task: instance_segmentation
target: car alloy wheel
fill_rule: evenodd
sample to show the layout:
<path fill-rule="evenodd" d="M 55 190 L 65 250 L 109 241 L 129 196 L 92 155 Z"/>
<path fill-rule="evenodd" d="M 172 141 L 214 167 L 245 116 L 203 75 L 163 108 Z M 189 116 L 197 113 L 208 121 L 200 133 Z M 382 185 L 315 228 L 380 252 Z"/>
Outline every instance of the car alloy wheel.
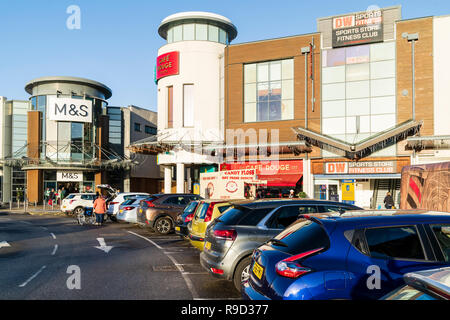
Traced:
<path fill-rule="evenodd" d="M 244 269 L 241 274 L 241 283 L 247 281 L 249 279 L 250 273 L 250 265 L 251 264 L 247 265 Z"/>
<path fill-rule="evenodd" d="M 246 281 L 249 279 L 250 273 L 251 257 L 249 256 L 240 261 L 236 268 L 233 276 L 233 280 L 235 288 L 240 292 L 241 292 L 242 288 L 242 282 Z"/>
<path fill-rule="evenodd" d="M 166 218 L 159 218 L 156 222 L 155 227 L 156 231 L 161 234 L 167 234 L 170 232 L 171 228 L 171 223 L 170 219 Z"/>
<path fill-rule="evenodd" d="M 78 207 L 76 208 L 75 208 L 73 212 L 75 216 L 79 216 L 77 215 L 84 213 L 84 209 L 82 207 Z"/>

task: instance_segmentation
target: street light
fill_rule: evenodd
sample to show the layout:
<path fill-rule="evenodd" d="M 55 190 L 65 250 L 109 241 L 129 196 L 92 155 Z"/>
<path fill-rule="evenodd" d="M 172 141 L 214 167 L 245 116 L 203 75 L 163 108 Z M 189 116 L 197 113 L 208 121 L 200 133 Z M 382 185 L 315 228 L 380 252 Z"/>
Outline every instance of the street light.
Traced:
<path fill-rule="evenodd" d="M 412 50 L 412 58 L 411 56 L 412 62 L 412 116 L 414 121 L 415 119 L 415 41 L 419 41 L 419 34 L 417 33 L 409 34 L 405 31 L 402 35 L 402 38 L 407 39 L 408 42 L 411 42 Z"/>

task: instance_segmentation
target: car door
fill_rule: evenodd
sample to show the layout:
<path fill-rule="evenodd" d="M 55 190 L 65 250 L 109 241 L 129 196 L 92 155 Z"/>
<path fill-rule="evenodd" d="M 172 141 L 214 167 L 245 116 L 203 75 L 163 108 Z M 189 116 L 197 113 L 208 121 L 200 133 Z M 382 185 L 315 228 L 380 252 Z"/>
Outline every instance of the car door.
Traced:
<path fill-rule="evenodd" d="M 430 250 L 429 244 L 424 233 L 423 226 L 411 224 L 410 225 L 384 226 L 359 229 L 347 233 L 353 233 L 351 246 L 347 256 L 347 269 L 350 275 L 351 298 L 356 299 L 378 299 L 403 284 L 403 275 L 408 272 L 432 268 L 437 266 L 434 256 Z"/>

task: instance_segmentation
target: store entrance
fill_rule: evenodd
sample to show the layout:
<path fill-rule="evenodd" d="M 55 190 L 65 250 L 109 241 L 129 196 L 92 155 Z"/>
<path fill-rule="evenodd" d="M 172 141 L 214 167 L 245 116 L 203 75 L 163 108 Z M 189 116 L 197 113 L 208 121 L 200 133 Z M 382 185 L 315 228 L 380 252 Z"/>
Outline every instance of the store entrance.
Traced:
<path fill-rule="evenodd" d="M 80 191 L 80 182 L 58 182 L 58 190 L 62 190 L 63 187 L 66 192 L 64 193 L 67 195 L 71 193 L 79 193 Z"/>

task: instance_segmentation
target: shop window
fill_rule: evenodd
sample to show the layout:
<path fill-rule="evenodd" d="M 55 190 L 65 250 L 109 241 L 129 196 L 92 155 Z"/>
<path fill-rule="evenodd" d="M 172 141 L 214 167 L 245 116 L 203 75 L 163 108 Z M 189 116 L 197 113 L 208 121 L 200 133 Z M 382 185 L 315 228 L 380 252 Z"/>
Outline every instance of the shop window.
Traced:
<path fill-rule="evenodd" d="M 208 39 L 209 41 L 218 42 L 219 40 L 219 28 L 217 26 L 209 25 L 208 26 Z"/>
<path fill-rule="evenodd" d="M 183 126 L 186 127 L 193 127 L 194 125 L 194 85 L 192 84 L 184 84 L 183 87 Z"/>
<path fill-rule="evenodd" d="M 253 64 L 248 64 L 244 66 L 244 122 L 284 120 L 294 118 L 293 105 L 293 91 L 294 83 L 291 77 L 294 73 L 287 70 L 293 67 L 292 59 L 287 60 L 266 62 Z"/>
<path fill-rule="evenodd" d="M 183 40 L 194 40 L 195 38 L 195 24 L 184 24 L 183 27 Z"/>
<path fill-rule="evenodd" d="M 183 33 L 183 27 L 182 25 L 178 25 L 178 26 L 173 27 L 173 42 L 175 42 L 182 41 Z"/>
<path fill-rule="evenodd" d="M 208 40 L 208 26 L 205 24 L 196 24 L 195 29 L 195 36 L 196 40 Z"/>

